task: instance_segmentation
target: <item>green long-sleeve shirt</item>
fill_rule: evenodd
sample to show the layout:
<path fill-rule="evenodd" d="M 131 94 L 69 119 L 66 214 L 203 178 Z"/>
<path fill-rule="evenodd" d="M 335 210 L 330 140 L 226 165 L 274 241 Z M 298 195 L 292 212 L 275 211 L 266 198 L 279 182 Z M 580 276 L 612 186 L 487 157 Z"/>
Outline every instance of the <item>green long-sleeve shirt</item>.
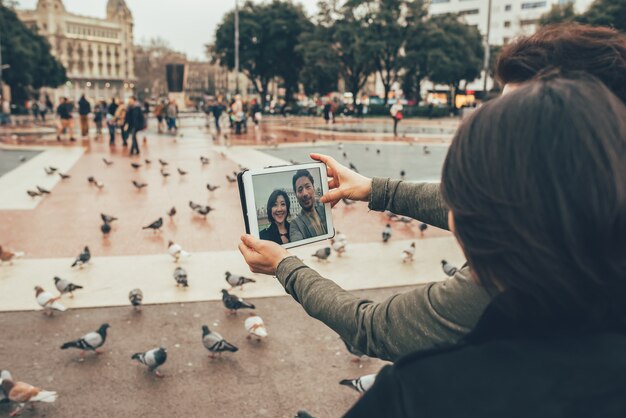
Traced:
<path fill-rule="evenodd" d="M 322 276 L 295 257 L 288 257 L 279 264 L 276 276 L 285 289 L 305 310 L 309 315 L 323 322 L 337 333 L 352 346 L 370 356 L 393 361 L 411 352 L 455 344 L 472 329 L 491 299 L 486 290 L 471 279 L 469 268 L 462 268 L 452 277 L 444 281 L 421 284 L 409 291 L 394 295 L 382 302 L 378 303 L 356 297 Z M 413 183 L 374 178 L 369 207 L 373 210 L 389 210 L 397 214 L 410 217 L 447 230 L 447 214 L 440 195 L 438 184 L 424 183 Z"/>

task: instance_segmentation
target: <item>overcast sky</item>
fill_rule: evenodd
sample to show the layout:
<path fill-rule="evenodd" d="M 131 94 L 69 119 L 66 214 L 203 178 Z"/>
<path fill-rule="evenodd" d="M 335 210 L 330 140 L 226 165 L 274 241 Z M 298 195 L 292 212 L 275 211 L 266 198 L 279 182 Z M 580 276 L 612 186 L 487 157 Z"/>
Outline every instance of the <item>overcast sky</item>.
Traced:
<path fill-rule="evenodd" d="M 125 0 L 133 15 L 135 25 L 134 36 L 137 43 L 156 37 L 161 37 L 167 40 L 174 49 L 186 53 L 190 59 L 204 59 L 204 44 L 212 41 L 215 29 L 225 13 L 234 8 L 234 0 L 176 0 L 172 1 L 158 0 Z M 104 18 L 106 14 L 106 6 L 107 0 L 63 0 L 66 10 L 72 13 Z M 317 0 L 293 0 L 294 2 L 303 4 L 309 14 L 313 14 L 316 9 Z M 38 0 L 18 0 L 19 8 L 34 9 Z"/>

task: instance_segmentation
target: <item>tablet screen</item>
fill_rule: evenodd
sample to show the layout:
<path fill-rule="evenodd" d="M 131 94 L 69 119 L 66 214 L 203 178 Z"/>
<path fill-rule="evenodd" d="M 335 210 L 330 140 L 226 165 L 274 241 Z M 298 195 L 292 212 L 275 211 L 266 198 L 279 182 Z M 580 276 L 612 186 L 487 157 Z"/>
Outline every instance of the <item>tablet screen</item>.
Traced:
<path fill-rule="evenodd" d="M 279 172 L 255 174 L 251 176 L 254 193 L 254 199 L 260 239 L 270 240 L 282 245 L 291 244 L 328 234 L 327 212 L 324 205 L 319 201 L 323 193 L 322 186 L 322 175 L 319 167 L 303 168 Z"/>

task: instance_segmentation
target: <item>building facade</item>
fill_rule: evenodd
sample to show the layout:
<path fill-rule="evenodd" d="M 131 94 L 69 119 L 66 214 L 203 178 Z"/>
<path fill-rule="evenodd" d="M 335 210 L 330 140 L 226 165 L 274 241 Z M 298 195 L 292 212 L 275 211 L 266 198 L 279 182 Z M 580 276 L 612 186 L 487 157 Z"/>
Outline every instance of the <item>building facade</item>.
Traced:
<path fill-rule="evenodd" d="M 76 100 L 83 94 L 92 99 L 109 99 L 113 97 L 123 98 L 133 94 L 135 80 L 133 34 L 133 17 L 124 0 L 108 0 L 106 8 L 106 19 L 83 16 L 71 13 L 66 10 L 62 0 L 38 0 L 35 10 L 18 10 L 18 15 L 23 22 L 48 40 L 51 46 L 51 52 L 65 67 L 69 81 L 65 85 L 51 91 L 51 97 L 58 99 L 61 95 Z"/>

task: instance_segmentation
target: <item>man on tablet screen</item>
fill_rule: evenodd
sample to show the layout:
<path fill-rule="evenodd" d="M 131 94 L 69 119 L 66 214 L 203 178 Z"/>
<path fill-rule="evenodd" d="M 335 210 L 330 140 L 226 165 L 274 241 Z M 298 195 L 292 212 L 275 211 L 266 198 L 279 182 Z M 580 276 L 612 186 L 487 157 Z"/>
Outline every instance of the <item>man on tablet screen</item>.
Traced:
<path fill-rule="evenodd" d="M 300 213 L 294 218 L 290 225 L 290 242 L 297 241 L 322 235 L 327 233 L 326 224 L 326 218 L 324 205 L 318 202 L 313 177 L 308 170 L 302 169 L 296 172 L 292 179 L 292 183 L 298 202 L 302 209 Z"/>

